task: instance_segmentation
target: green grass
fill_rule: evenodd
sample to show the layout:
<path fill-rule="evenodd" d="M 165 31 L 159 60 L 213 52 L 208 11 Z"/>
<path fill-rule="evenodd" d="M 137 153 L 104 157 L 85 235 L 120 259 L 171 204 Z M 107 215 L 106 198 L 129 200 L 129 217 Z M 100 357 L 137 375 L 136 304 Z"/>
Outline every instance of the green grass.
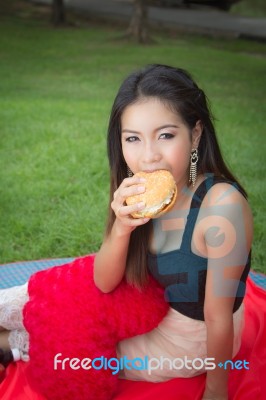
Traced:
<path fill-rule="evenodd" d="M 266 54 L 264 45 L 240 41 L 210 39 L 186 35 L 178 36 L 153 31 L 158 44 L 150 46 L 141 46 L 116 39 L 123 31 L 123 27 L 113 28 L 92 23 L 88 26 L 82 25 L 78 28 L 52 29 L 45 18 L 37 17 L 29 13 L 3 17 L 0 21 L 0 209 L 1 216 L 0 233 L 0 262 L 46 258 L 76 256 L 95 251 L 100 247 L 105 223 L 108 198 L 109 171 L 106 156 L 106 131 L 110 109 L 119 84 L 128 73 L 144 64 L 156 62 L 176 65 L 190 70 L 211 99 L 217 120 L 216 125 L 223 151 L 229 164 L 249 192 L 251 206 L 254 212 L 255 236 L 253 251 L 253 269 L 266 272 L 266 266 L 263 242 L 265 222 L 265 131 L 264 124 L 265 112 Z"/>

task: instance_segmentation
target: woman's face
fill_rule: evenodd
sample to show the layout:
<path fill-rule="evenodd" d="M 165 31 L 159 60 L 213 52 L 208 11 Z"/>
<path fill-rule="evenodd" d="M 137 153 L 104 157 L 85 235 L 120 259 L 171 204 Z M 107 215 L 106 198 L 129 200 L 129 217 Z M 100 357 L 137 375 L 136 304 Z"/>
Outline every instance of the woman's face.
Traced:
<path fill-rule="evenodd" d="M 140 101 L 125 108 L 121 118 L 121 133 L 122 149 L 125 160 L 129 168 L 135 173 L 139 171 L 153 171 L 159 169 L 168 169 L 173 175 L 179 188 L 182 188 L 188 181 L 188 173 L 190 161 L 190 155 L 192 148 L 198 147 L 201 133 L 201 125 L 199 121 L 191 132 L 182 119 L 180 115 L 172 111 L 158 99 L 153 97 L 140 100 Z"/>

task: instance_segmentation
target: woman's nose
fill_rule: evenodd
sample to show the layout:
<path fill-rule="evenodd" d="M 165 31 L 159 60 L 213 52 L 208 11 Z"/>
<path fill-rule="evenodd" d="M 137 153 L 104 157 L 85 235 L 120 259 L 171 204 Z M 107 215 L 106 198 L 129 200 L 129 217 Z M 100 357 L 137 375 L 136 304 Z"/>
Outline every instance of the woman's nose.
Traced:
<path fill-rule="evenodd" d="M 149 164 L 157 162 L 161 160 L 161 154 L 156 144 L 148 143 L 147 143 L 143 150 L 143 161 L 145 164 Z"/>

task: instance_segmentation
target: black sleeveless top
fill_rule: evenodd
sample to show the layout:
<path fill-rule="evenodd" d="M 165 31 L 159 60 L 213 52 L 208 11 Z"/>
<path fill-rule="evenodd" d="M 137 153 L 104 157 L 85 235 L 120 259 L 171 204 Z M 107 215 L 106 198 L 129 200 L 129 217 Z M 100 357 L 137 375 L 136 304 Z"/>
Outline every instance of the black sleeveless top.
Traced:
<path fill-rule="evenodd" d="M 191 244 L 193 232 L 202 201 L 210 188 L 215 184 L 221 182 L 229 183 L 241 192 L 237 185 L 222 178 L 215 177 L 211 175 L 201 183 L 195 192 L 192 199 L 183 235 L 180 249 L 155 255 L 148 253 L 148 269 L 150 273 L 165 289 L 165 299 L 169 302 L 171 307 L 184 315 L 197 320 L 204 320 L 204 311 L 205 288 L 207 272 L 207 267 L 208 259 L 195 254 L 191 250 Z M 244 270 L 240 279 L 233 309 L 233 312 L 237 311 L 242 303 L 245 292 L 246 281 L 250 268 L 251 253 L 249 253 Z"/>

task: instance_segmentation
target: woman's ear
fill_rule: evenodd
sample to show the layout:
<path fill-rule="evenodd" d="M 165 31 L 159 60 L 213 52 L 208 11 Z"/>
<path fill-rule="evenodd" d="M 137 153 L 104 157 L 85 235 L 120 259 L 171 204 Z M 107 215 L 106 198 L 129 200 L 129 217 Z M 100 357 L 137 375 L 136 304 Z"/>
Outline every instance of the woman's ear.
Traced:
<path fill-rule="evenodd" d="M 202 133 L 203 129 L 202 121 L 198 120 L 195 125 L 195 126 L 192 131 L 192 148 L 198 148 L 198 147 Z"/>

